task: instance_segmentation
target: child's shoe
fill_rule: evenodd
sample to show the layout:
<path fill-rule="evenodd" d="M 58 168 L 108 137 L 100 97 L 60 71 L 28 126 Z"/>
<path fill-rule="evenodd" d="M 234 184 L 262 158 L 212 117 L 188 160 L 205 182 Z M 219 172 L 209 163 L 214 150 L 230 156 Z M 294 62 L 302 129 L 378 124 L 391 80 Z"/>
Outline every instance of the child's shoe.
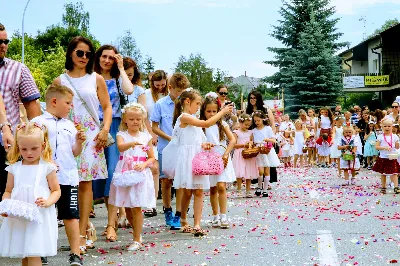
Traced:
<path fill-rule="evenodd" d="M 174 217 L 173 216 L 172 210 L 167 210 L 164 212 L 166 224 L 167 226 L 171 226 L 171 224 L 173 220 Z"/>
<path fill-rule="evenodd" d="M 138 242 L 135 241 L 134 243 L 130 245 L 127 249 L 129 251 L 135 251 L 139 250 L 142 246 L 142 244 Z"/>
<path fill-rule="evenodd" d="M 255 193 L 256 196 L 260 196 L 261 194 L 261 189 L 258 187 L 257 186 Z"/>
<path fill-rule="evenodd" d="M 263 191 L 262 193 L 262 197 L 268 197 L 268 192 L 267 191 Z"/>
<path fill-rule="evenodd" d="M 212 227 L 215 228 L 219 228 L 221 225 L 221 223 L 219 219 L 214 219 L 212 222 Z"/>
<path fill-rule="evenodd" d="M 252 198 L 253 196 L 252 197 L 251 191 L 247 191 L 246 194 L 246 198 Z"/>
<path fill-rule="evenodd" d="M 180 230 L 181 228 L 181 217 L 179 216 L 174 216 L 170 224 L 170 229 L 173 230 Z"/>
<path fill-rule="evenodd" d="M 220 222 L 220 228 L 223 229 L 228 229 L 229 227 L 229 223 L 227 219 L 221 219 Z"/>

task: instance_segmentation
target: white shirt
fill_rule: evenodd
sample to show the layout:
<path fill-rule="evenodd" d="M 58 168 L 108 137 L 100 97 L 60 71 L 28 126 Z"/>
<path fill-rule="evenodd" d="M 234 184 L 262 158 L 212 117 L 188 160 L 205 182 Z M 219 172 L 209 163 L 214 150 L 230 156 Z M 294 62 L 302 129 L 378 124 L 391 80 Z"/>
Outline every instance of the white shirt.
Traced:
<path fill-rule="evenodd" d="M 210 142 L 217 145 L 222 145 L 226 147 L 226 135 L 225 138 L 221 141 L 220 142 L 220 138 L 218 125 L 215 124 L 215 125 L 205 129 L 205 134 L 208 142 Z M 224 121 L 222 121 L 222 125 L 224 128 L 228 127 L 229 129 L 229 125 Z"/>
<path fill-rule="evenodd" d="M 78 186 L 79 182 L 79 176 L 76 161 L 71 148 L 75 145 L 75 141 L 77 130 L 71 121 L 63 118 L 61 119 L 57 119 L 48 112 L 44 112 L 41 116 L 36 117 L 31 121 L 36 122 L 47 127 L 52 154 L 53 159 L 58 166 L 58 170 L 57 174 L 59 183 L 62 185 Z"/>
<path fill-rule="evenodd" d="M 393 122 L 397 121 L 396 120 L 396 117 L 400 115 L 398 115 L 395 117 L 394 118 L 393 113 L 390 114 L 385 116 L 385 118 L 389 119 Z"/>
<path fill-rule="evenodd" d="M 379 151 L 380 153 L 379 157 L 382 158 L 388 158 L 388 155 L 391 154 L 395 153 L 395 145 L 398 141 L 399 143 L 399 137 L 393 133 L 391 138 L 391 136 L 384 136 L 384 134 L 382 134 L 377 136 L 377 141 L 379 141 L 380 145 L 378 146 L 387 147 L 392 147 L 392 151 L 382 150 Z M 386 137 L 386 142 L 385 140 Z M 390 144 L 392 145 L 389 145 Z"/>
<path fill-rule="evenodd" d="M 270 138 L 274 138 L 275 136 L 273 132 L 271 127 L 269 126 L 264 126 L 264 128 L 260 130 L 259 130 L 256 128 L 255 127 L 252 131 L 255 144 L 256 143 L 263 143 L 265 139 Z"/>
<path fill-rule="evenodd" d="M 295 129 L 294 125 L 293 123 L 289 121 L 289 122 L 284 121 L 282 122 L 281 123 L 279 129 L 279 131 L 283 131 L 290 130 L 290 131 Z"/>

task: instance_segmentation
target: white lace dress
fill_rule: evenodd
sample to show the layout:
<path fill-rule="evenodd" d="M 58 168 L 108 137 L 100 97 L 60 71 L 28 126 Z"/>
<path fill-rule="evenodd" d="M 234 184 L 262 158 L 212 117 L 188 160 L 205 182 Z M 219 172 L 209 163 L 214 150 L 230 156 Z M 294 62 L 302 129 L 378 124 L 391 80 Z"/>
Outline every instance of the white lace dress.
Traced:
<path fill-rule="evenodd" d="M 156 204 L 155 198 L 154 183 L 150 168 L 147 168 L 142 171 L 146 177 L 143 181 L 129 187 L 116 186 L 112 183 L 110 187 L 109 203 L 118 207 L 127 207 L 131 208 L 135 207 L 150 208 L 155 208 Z M 134 137 L 130 135 L 127 131 L 122 132 L 118 132 L 117 135 L 123 138 L 125 143 L 130 142 L 138 142 L 143 144 L 143 146 L 136 146 L 122 153 L 116 167 L 116 172 L 125 168 L 121 165 L 128 157 L 133 158 L 133 161 L 131 167 L 139 161 L 139 163 L 147 159 L 147 152 L 144 151 L 142 147 L 145 147 L 152 138 L 151 135 L 145 132 L 139 132 L 138 136 Z"/>
<path fill-rule="evenodd" d="M 229 155 L 228 159 L 228 163 L 222 174 L 218 175 L 211 175 L 209 176 L 210 182 L 210 187 L 215 187 L 219 181 L 220 182 L 233 183 L 236 179 L 236 177 L 232 162 L 231 156 Z M 227 147 L 227 145 L 226 138 L 221 141 L 220 138 L 219 132 L 218 125 L 213 125 L 205 130 L 205 134 L 207 139 L 207 142 L 210 142 L 217 145 L 222 145 L 225 147 L 217 146 L 214 147 L 214 151 L 218 153 L 222 156 L 225 152 L 225 148 Z M 222 123 L 223 127 L 229 127 L 228 123 L 224 122 L 223 120 Z"/>
<path fill-rule="evenodd" d="M 184 128 L 179 127 L 181 123 L 180 121 L 181 117 L 190 114 L 183 113 L 177 120 L 174 129 L 174 131 L 176 127 L 177 135 L 177 139 L 178 149 L 174 155 L 174 157 L 177 163 L 175 170 L 175 175 L 173 184 L 176 189 L 182 188 L 189 189 L 209 189 L 210 187 L 209 176 L 199 176 L 193 175 L 192 170 L 192 161 L 196 154 L 202 152 L 201 144 L 207 141 L 205 134 L 201 128 L 188 125 Z"/>
<path fill-rule="evenodd" d="M 57 253 L 58 228 L 56 210 L 54 205 L 47 208 L 39 208 L 42 218 L 42 223 L 26 221 L 21 219 L 8 217 L 4 219 L 0 231 L 0 257 L 20 258 L 29 257 L 40 257 L 55 256 Z M 41 160 L 38 165 L 22 165 L 22 160 L 16 163 L 7 167 L 6 170 L 14 175 L 14 187 L 11 194 L 12 199 L 18 200 L 34 204 L 38 197 L 42 197 L 46 200 L 50 195 L 50 191 L 46 176 L 56 169 L 55 165 Z M 42 167 L 40 176 L 37 176 L 40 167 Z M 36 183 L 36 176 L 38 180 Z"/>

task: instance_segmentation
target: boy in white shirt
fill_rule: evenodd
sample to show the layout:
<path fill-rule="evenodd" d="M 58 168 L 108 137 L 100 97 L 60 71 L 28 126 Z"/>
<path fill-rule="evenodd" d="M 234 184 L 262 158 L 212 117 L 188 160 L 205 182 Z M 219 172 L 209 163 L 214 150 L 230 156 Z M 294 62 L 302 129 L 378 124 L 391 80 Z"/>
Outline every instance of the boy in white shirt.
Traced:
<path fill-rule="evenodd" d="M 37 117 L 32 120 L 46 126 L 48 130 L 50 144 L 53 154 L 53 159 L 58 167 L 57 174 L 61 189 L 61 197 L 57 203 L 58 213 L 58 219 L 64 221 L 66 233 L 68 238 L 71 250 L 69 261 L 70 265 L 74 265 L 79 266 L 83 265 L 80 253 L 81 253 L 79 243 L 80 237 L 79 226 L 78 190 L 79 180 L 79 176 L 75 157 L 81 153 L 83 145 L 82 145 L 86 138 L 84 131 L 75 127 L 70 120 L 66 119 L 72 107 L 73 98 L 74 92 L 67 87 L 53 84 L 47 88 L 45 97 L 46 103 L 46 110 L 41 116 Z"/>

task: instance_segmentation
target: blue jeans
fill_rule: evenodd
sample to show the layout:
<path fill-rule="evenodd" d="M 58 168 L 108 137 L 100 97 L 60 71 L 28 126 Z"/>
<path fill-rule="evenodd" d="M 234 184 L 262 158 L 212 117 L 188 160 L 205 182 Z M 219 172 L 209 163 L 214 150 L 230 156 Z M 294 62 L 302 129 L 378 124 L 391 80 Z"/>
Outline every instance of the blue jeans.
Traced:
<path fill-rule="evenodd" d="M 158 152 L 158 156 L 159 168 L 159 173 L 160 173 L 159 177 L 160 179 L 165 178 L 167 177 L 163 174 L 162 169 L 162 154 Z"/>
<path fill-rule="evenodd" d="M 93 189 L 94 199 L 96 199 L 109 196 L 110 187 L 114 171 L 119 160 L 119 151 L 117 147 L 116 143 L 111 146 L 105 149 L 104 151 L 107 165 L 108 177 L 106 180 L 97 180 L 93 181 Z M 109 132 L 116 141 L 116 135 L 119 130 L 119 127 L 121 122 L 121 118 L 113 118 L 112 121 Z"/>

